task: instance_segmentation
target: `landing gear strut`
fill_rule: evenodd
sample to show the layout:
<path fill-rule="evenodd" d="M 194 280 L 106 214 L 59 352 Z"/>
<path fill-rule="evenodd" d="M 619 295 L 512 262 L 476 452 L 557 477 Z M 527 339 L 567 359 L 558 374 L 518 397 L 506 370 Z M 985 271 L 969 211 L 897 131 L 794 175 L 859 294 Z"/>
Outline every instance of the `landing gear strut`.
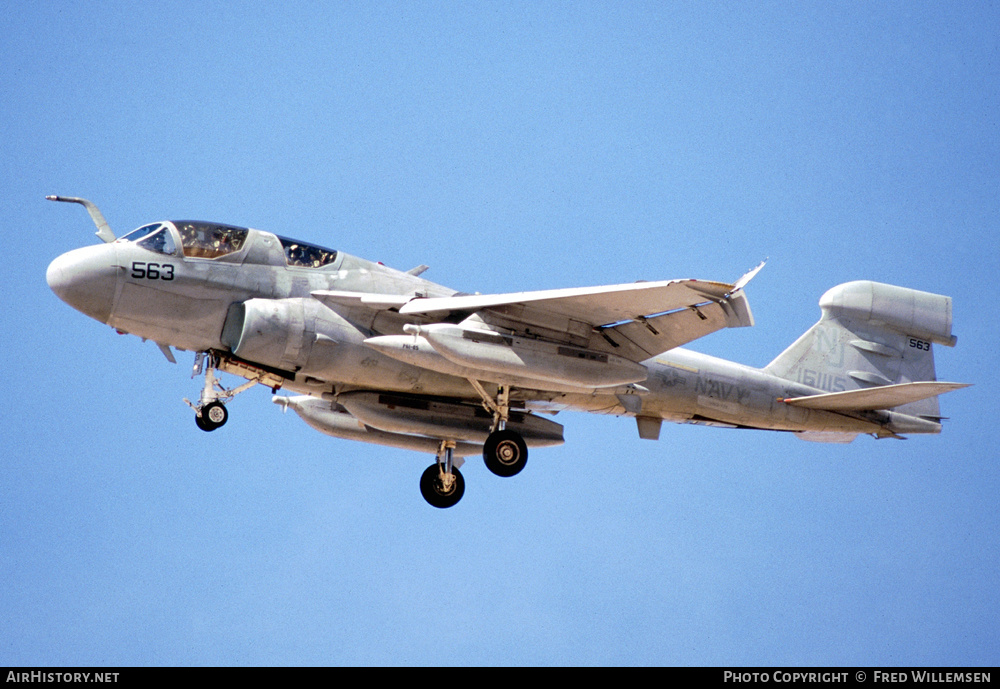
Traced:
<path fill-rule="evenodd" d="M 499 386 L 496 398 L 491 397 L 477 380 L 468 379 L 482 399 L 484 408 L 493 413 L 493 422 L 490 434 L 483 447 L 484 462 L 489 470 L 497 476 L 508 477 L 518 474 L 526 465 L 528 453 L 525 441 L 519 433 L 505 429 L 510 410 L 509 397 L 510 388 L 507 384 Z"/>
<path fill-rule="evenodd" d="M 464 478 L 453 460 L 454 441 L 443 440 L 437 456 L 437 461 L 424 471 L 420 480 L 420 488 L 423 496 L 428 503 L 437 508 L 447 508 L 456 505 L 464 494 L 465 486 Z"/>
<path fill-rule="evenodd" d="M 215 374 L 216 369 L 219 363 L 217 356 L 211 353 L 199 352 L 196 357 L 192 378 L 204 371 L 205 381 L 198 403 L 194 404 L 187 399 L 183 401 L 195 411 L 195 420 L 197 427 L 206 432 L 214 431 L 224 425 L 228 419 L 228 412 L 224 405 L 236 395 L 258 383 L 258 379 L 254 379 L 231 390 L 224 388 Z"/>

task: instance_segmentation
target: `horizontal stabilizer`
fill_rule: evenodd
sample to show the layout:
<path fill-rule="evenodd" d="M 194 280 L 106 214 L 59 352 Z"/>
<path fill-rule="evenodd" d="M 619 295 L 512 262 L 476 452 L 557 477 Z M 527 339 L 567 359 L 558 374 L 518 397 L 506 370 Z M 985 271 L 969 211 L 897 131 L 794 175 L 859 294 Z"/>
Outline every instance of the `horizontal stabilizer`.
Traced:
<path fill-rule="evenodd" d="M 931 381 L 924 381 L 882 386 L 878 387 L 792 398 L 778 398 L 781 402 L 805 408 L 830 411 L 854 411 L 888 409 L 919 401 L 941 394 L 970 386 L 968 384 Z"/>

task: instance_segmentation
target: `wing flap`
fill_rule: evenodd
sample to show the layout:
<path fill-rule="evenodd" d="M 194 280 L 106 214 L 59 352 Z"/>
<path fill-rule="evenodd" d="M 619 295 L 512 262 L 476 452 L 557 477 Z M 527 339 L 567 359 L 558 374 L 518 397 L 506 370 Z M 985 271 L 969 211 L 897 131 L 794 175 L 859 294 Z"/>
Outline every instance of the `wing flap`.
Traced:
<path fill-rule="evenodd" d="M 606 342 L 610 344 L 614 353 L 634 361 L 641 361 L 687 343 L 723 328 L 734 325 L 749 325 L 753 322 L 739 321 L 733 318 L 734 309 L 724 307 L 727 302 L 710 302 L 653 317 L 635 320 L 598 330 Z M 742 292 L 737 297 L 743 297 Z"/>
<path fill-rule="evenodd" d="M 969 386 L 970 384 L 930 381 L 922 381 L 840 392 L 814 395 L 795 398 L 779 398 L 784 403 L 805 408 L 830 411 L 858 411 L 888 409 L 915 402 Z"/>

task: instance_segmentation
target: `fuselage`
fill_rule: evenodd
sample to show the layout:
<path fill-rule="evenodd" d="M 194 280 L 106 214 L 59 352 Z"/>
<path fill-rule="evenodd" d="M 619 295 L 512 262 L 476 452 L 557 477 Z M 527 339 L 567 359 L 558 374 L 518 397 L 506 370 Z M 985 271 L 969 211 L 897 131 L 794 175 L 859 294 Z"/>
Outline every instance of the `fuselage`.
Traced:
<path fill-rule="evenodd" d="M 182 350 L 231 353 L 237 359 L 280 373 L 283 388 L 325 398 L 356 390 L 374 390 L 476 400 L 476 393 L 466 378 L 437 372 L 387 356 L 363 342 L 372 337 L 404 334 L 404 326 L 420 320 L 362 302 L 330 305 L 314 298 L 313 292 L 361 293 L 418 297 L 448 297 L 456 291 L 371 261 L 260 231 L 217 224 L 181 221 L 153 223 L 113 242 L 77 249 L 53 260 L 46 277 L 53 290 L 72 307 L 118 330 Z M 524 383 L 516 393 L 526 408 L 541 411 L 576 410 L 691 423 L 795 431 L 876 432 L 880 421 L 873 415 L 845 415 L 785 405 L 778 398 L 815 394 L 817 389 L 768 374 L 762 370 L 679 348 L 643 362 L 649 376 L 638 385 L 592 388 Z M 248 331 L 260 337 L 248 344 Z"/>

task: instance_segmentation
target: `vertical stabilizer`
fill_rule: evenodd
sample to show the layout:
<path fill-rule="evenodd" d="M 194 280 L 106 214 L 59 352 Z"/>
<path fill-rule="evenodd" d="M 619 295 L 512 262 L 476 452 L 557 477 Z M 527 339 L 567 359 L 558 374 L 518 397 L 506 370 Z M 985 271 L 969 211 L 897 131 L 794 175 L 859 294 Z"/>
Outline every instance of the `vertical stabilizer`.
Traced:
<path fill-rule="evenodd" d="M 932 343 L 954 346 L 957 340 L 952 334 L 952 303 L 950 297 L 868 281 L 855 281 L 836 286 L 825 293 L 820 300 L 822 319 L 764 368 L 771 374 L 829 392 L 838 392 L 911 382 L 936 380 Z M 917 416 L 940 417 L 937 397 L 927 399 L 897 407 L 897 411 Z"/>

